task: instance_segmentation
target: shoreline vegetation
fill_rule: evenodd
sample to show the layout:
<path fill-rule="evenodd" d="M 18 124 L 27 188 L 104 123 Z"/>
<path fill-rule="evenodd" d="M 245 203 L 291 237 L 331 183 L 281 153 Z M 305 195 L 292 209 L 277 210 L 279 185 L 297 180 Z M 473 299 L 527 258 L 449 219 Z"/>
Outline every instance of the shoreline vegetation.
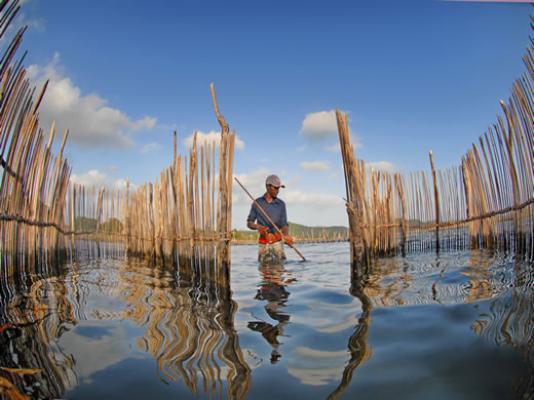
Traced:
<path fill-rule="evenodd" d="M 289 221 L 289 234 L 294 238 L 296 243 L 321 242 L 332 242 L 347 241 L 349 240 L 347 227 L 339 226 L 308 226 L 295 223 Z M 253 244 L 257 243 L 258 235 L 256 231 L 244 229 L 240 230 L 234 229 L 232 232 L 232 244 Z"/>

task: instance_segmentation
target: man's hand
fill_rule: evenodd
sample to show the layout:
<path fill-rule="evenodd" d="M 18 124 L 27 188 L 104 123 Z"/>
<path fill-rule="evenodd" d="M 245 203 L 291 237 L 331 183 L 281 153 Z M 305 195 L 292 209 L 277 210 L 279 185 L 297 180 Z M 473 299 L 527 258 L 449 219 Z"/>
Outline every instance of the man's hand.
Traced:
<path fill-rule="evenodd" d="M 287 235 L 284 235 L 284 243 L 291 246 L 292 245 L 294 244 L 294 240 L 291 236 Z"/>
<path fill-rule="evenodd" d="M 266 236 L 268 232 L 268 227 L 264 226 L 258 224 L 257 227 L 258 232 L 263 236 Z"/>

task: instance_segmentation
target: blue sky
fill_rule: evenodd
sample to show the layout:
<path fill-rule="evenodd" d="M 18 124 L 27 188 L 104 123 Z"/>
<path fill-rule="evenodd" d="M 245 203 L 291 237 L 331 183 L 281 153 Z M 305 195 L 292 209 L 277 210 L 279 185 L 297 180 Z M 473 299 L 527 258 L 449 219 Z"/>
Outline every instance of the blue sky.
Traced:
<path fill-rule="evenodd" d="M 172 158 L 172 129 L 177 129 L 183 154 L 187 149 L 182 142 L 196 130 L 206 133 L 220 129 L 213 113 L 208 84 L 215 82 L 221 111 L 243 144 L 236 152 L 235 172 L 253 192 L 260 196 L 264 177 L 277 172 L 288 185 L 280 196 L 287 201 L 290 220 L 308 225 L 346 224 L 343 178 L 331 110 L 338 108 L 349 113 L 352 133 L 358 142 L 357 156 L 378 165 L 402 171 L 428 168 L 428 150 L 433 148 L 438 167 L 452 166 L 495 118 L 499 110 L 498 99 L 507 98 L 514 79 L 524 72 L 521 58 L 529 42 L 531 5 L 487 2 L 403 1 L 166 1 L 136 2 L 124 0 L 95 1 L 29 0 L 24 2 L 22 20 L 30 26 L 22 47 L 30 51 L 26 62 L 32 79 L 52 78 L 41 112 L 43 127 L 56 118 L 61 129 L 69 126 L 72 135 L 67 147 L 75 178 L 80 182 L 113 185 L 126 177 L 136 184 L 155 180 Z M 234 227 L 243 227 L 249 203 L 237 190 L 234 205 Z"/>

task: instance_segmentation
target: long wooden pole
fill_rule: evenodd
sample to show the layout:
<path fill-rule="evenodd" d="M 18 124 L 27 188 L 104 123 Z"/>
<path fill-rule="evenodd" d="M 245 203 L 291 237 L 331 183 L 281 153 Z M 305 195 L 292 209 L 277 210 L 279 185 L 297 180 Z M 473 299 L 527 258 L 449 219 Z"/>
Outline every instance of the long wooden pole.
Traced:
<path fill-rule="evenodd" d="M 234 177 L 235 180 L 239 185 L 246 193 L 257 207 L 258 209 L 269 222 L 272 226 L 273 225 L 277 232 L 283 237 L 285 236 L 271 219 L 269 216 L 263 209 L 256 201 L 253 197 L 237 178 L 238 177 Z M 300 251 L 295 247 L 291 244 L 287 243 L 286 244 L 294 250 L 301 257 L 303 261 L 306 261 L 306 259 Z"/>
<path fill-rule="evenodd" d="M 439 195 L 437 177 L 432 149 L 429 152 L 429 158 L 430 162 L 433 181 L 434 195 L 435 217 L 435 221 L 436 227 L 435 231 L 436 237 L 436 250 L 439 254 L 440 249 L 439 232 L 440 216 L 440 212 Z"/>

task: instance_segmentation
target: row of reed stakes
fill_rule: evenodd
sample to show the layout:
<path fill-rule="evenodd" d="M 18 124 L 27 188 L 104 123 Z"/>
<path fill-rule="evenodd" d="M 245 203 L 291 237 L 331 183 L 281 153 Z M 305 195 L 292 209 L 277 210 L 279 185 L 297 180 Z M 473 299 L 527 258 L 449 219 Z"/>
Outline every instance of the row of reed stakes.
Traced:
<path fill-rule="evenodd" d="M 52 152 L 56 131 L 54 123 L 47 135 L 39 125 L 39 106 L 45 94 L 48 81 L 38 93 L 30 82 L 23 64 L 26 53 L 20 58 L 15 57 L 27 27 L 22 27 L 16 34 L 5 50 L 0 62 L 0 251 L 3 265 L 17 265 L 23 262 L 57 259 L 75 252 L 75 241 L 82 239 L 102 239 L 124 244 L 125 250 L 131 254 L 173 259 L 178 249 L 184 254 L 190 254 L 194 243 L 209 242 L 220 244 L 219 261 L 229 261 L 229 243 L 231 236 L 232 177 L 235 134 L 219 111 L 213 83 L 210 87 L 216 117 L 221 127 L 221 135 L 217 153 L 217 144 L 206 142 L 199 144 L 195 133 L 188 156 L 178 155 L 176 131 L 174 135 L 174 151 L 172 164 L 161 172 L 159 180 L 131 190 L 128 184 L 124 189 L 87 188 L 70 182 L 71 167 L 62 155 L 69 132 L 64 132 L 57 157 Z M 8 27 L 20 9 L 19 0 L 0 1 L 0 40 L 4 36 Z"/>
<path fill-rule="evenodd" d="M 28 258 L 61 256 L 73 251 L 77 239 L 102 239 L 123 244 L 127 253 L 175 260 L 177 254 L 192 254 L 195 242 L 221 244 L 220 260 L 229 261 L 229 243 L 231 236 L 232 177 L 235 135 L 218 109 L 214 86 L 210 87 L 216 117 L 221 127 L 219 152 L 213 143 L 198 143 L 196 134 L 188 156 L 178 155 L 176 133 L 174 139 L 174 153 L 171 165 L 162 171 L 158 180 L 135 189 L 93 189 L 70 183 L 71 168 L 62 155 L 69 131 L 64 132 L 57 156 L 51 154 L 56 134 L 53 124 L 47 136 L 39 125 L 38 110 L 48 83 L 38 92 L 31 86 L 23 63 L 25 54 L 17 61 L 16 54 L 26 28 L 21 28 L 7 47 L 0 61 L 0 163 L 2 170 L 0 185 L 0 250 L 3 258 Z M 475 247 L 484 247 L 510 250 L 533 257 L 534 158 L 532 82 L 534 78 L 533 51 L 531 47 L 524 59 L 528 73 L 514 83 L 509 103 L 500 102 L 504 113 L 463 157 L 460 165 L 444 170 L 436 170 L 430 153 L 431 172 L 414 172 L 406 175 L 370 170 L 363 161 L 356 159 L 350 140 L 347 116 L 337 111 L 338 128 L 345 175 L 352 259 L 360 262 L 371 257 L 415 250 Z M 18 0 L 0 1 L 0 39 L 3 35 L 20 8 Z"/>
<path fill-rule="evenodd" d="M 534 45 L 531 45 L 523 59 L 528 71 L 513 84 L 512 93 L 508 102 L 499 102 L 505 116 L 498 116 L 496 121 L 472 146 L 462 158 L 460 164 L 443 170 L 436 170 L 432 150 L 429 154 L 430 172 L 421 171 L 404 174 L 373 170 L 364 161 L 357 159 L 351 142 L 347 115 L 337 110 L 336 114 L 345 178 L 346 200 L 351 248 L 351 259 L 354 265 L 367 264 L 373 257 L 415 251 L 450 249 L 484 248 L 516 254 L 530 260 L 534 259 L 534 104 L 533 91 L 534 69 Z"/>
<path fill-rule="evenodd" d="M 65 229 L 63 217 L 66 196 L 71 168 L 63 157 L 63 151 L 68 134 L 68 130 L 64 133 L 58 155 L 54 156 L 51 151 L 56 133 L 53 125 L 47 136 L 38 125 L 38 109 L 45 92 L 48 81 L 36 95 L 36 89 L 31 86 L 23 63 L 26 53 L 17 60 L 16 55 L 26 28 L 22 27 L 16 33 L 5 49 L 0 61 L 0 162 L 2 174 L 0 184 L 0 251 L 3 257 L 10 257 L 16 260 L 21 253 L 31 257 L 39 250 L 49 251 L 63 248 Z M 4 39 L 8 27 L 20 9 L 19 0 L 14 1 L 1 1 L 0 6 L 0 39 Z"/>
<path fill-rule="evenodd" d="M 216 116 L 221 128 L 220 150 L 217 158 L 215 143 L 206 141 L 198 145 L 196 132 L 187 158 L 177 155 L 176 132 L 174 136 L 174 155 L 172 165 L 161 172 L 159 181 L 141 186 L 130 196 L 127 191 L 123 203 L 124 211 L 123 215 L 124 227 L 122 231 L 125 238 L 126 248 L 129 253 L 141 255 L 151 254 L 156 257 L 167 258 L 174 256 L 178 248 L 184 250 L 193 243 L 202 242 L 222 243 L 220 260 L 229 261 L 229 249 L 227 245 L 231 239 L 232 185 L 235 132 L 230 133 L 228 124 L 219 111 L 213 83 L 210 87 Z M 110 196 L 110 201 L 115 202 L 115 196 Z"/>

